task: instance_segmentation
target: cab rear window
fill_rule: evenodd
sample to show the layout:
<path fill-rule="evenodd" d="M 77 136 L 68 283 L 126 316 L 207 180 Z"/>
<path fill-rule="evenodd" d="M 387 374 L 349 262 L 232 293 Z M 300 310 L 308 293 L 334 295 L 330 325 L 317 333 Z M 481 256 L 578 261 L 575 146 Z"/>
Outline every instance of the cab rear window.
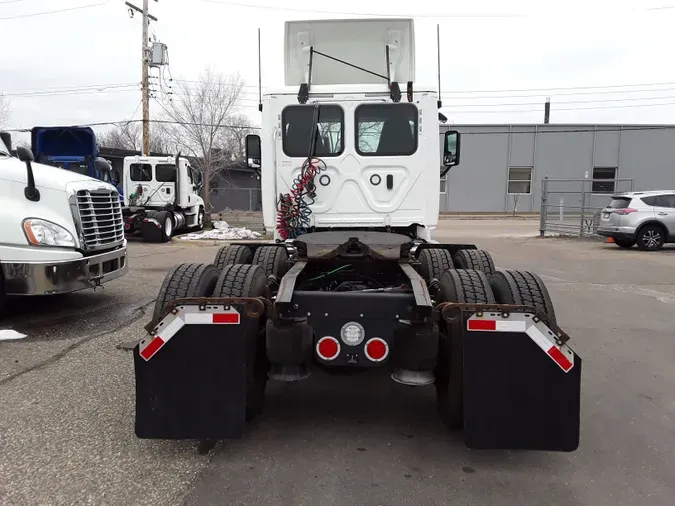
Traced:
<path fill-rule="evenodd" d="M 613 198 L 608 207 L 614 209 L 623 209 L 628 207 L 632 199 L 628 198 Z"/>

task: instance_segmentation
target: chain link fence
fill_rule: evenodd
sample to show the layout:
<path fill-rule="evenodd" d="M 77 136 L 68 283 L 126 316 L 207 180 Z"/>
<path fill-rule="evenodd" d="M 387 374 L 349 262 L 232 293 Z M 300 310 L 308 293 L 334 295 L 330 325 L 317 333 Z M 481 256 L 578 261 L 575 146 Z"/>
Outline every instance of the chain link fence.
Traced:
<path fill-rule="evenodd" d="M 262 200 L 261 189 L 257 188 L 221 188 L 219 189 L 212 189 L 210 193 L 210 201 L 213 213 L 217 213 L 225 211 L 237 211 L 262 212 Z"/>
<path fill-rule="evenodd" d="M 599 237 L 597 233 L 602 209 L 608 205 L 613 194 L 634 191 L 634 178 L 598 179 L 550 179 L 546 177 L 542 179 L 541 196 L 540 223 L 540 236 L 544 237 L 548 233 L 585 237 Z"/>

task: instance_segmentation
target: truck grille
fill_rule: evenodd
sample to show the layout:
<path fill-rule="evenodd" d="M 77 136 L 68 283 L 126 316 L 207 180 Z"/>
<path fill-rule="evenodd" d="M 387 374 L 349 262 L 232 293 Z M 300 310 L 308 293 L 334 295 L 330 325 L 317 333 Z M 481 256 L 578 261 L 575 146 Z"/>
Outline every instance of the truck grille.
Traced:
<path fill-rule="evenodd" d="M 116 191 L 100 190 L 81 190 L 76 193 L 77 204 L 85 250 L 97 250 L 115 246 L 124 240 L 124 227 L 119 195 Z"/>

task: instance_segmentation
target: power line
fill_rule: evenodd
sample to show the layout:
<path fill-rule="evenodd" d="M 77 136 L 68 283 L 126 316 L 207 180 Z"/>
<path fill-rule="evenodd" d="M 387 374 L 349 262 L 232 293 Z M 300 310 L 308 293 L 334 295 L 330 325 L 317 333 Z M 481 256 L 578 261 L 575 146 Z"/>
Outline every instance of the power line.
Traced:
<path fill-rule="evenodd" d="M 131 84 L 129 85 L 109 86 L 105 88 L 78 88 L 62 90 L 44 91 L 39 91 L 20 93 L 2 93 L 1 96 L 19 98 L 51 96 L 65 96 L 72 95 L 93 94 L 102 93 L 125 92 L 138 90 L 138 84 Z"/>
<path fill-rule="evenodd" d="M 642 107 L 664 106 L 669 105 L 675 105 L 675 102 L 669 102 L 648 104 L 631 104 L 621 105 L 599 106 L 580 107 L 570 108 L 552 108 L 552 112 L 561 111 L 592 110 L 601 109 L 616 109 Z M 493 113 L 497 114 L 508 113 L 520 113 L 541 112 L 542 108 L 537 109 L 507 110 L 452 110 L 450 114 L 484 114 Z M 446 109 L 445 105 L 442 109 Z"/>
<path fill-rule="evenodd" d="M 232 6 L 256 9 L 271 10 L 306 13 L 311 12 L 325 14 L 364 16 L 383 18 L 397 18 L 401 17 L 406 18 L 414 17 L 419 18 L 479 18 L 483 19 L 488 18 L 521 18 L 526 16 L 518 14 L 413 14 L 393 14 L 393 15 L 378 13 L 360 13 L 328 10 L 316 9 L 305 9 L 267 5 L 251 4 L 236 2 L 213 0 L 200 0 L 201 2 L 227 6 Z"/>
<path fill-rule="evenodd" d="M 612 102 L 636 101 L 643 100 L 654 100 L 675 99 L 675 96 L 660 96 L 658 97 L 634 97 L 610 99 L 584 100 L 578 101 L 563 101 L 553 102 L 553 104 L 586 104 Z M 541 105 L 541 102 L 523 102 L 519 103 L 500 103 L 478 104 L 460 104 L 443 106 L 448 108 L 467 107 L 498 107 L 521 106 L 534 106 Z"/>
<path fill-rule="evenodd" d="M 101 6 L 106 4 L 110 2 L 110 0 L 106 0 L 96 4 L 92 4 L 61 9 L 56 10 L 39 12 L 26 14 L 22 14 L 10 16 L 0 17 L 0 20 L 9 20 L 13 19 L 26 18 L 59 13 L 70 11 L 85 9 Z M 11 1 L 6 3 L 12 3 Z"/>

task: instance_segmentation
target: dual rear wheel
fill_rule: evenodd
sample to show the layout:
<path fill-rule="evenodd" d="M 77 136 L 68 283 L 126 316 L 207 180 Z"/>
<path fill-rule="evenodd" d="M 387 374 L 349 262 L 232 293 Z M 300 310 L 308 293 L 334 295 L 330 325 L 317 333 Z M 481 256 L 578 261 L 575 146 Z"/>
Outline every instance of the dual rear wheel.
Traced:
<path fill-rule="evenodd" d="M 268 295 L 267 279 L 271 275 L 282 277 L 285 272 L 287 256 L 285 248 L 274 246 L 259 246 L 254 253 L 251 248 L 245 245 L 226 245 L 219 250 L 213 264 L 185 263 L 174 267 L 166 276 L 158 294 L 152 318 L 157 321 L 164 316 L 167 305 L 175 299 L 210 297 L 218 298 L 239 297 L 264 297 Z M 259 332 L 255 335 L 247 336 L 250 340 L 248 363 L 255 365 L 247 370 L 247 389 L 246 420 L 251 421 L 262 409 L 269 368 L 269 364 L 265 351 L 264 325 L 261 324 Z"/>
<path fill-rule="evenodd" d="M 489 254 L 480 250 L 461 250 L 457 253 L 453 267 L 447 268 L 438 278 L 439 285 L 436 303 L 447 302 L 474 304 L 511 304 L 531 306 L 543 312 L 551 324 L 555 324 L 556 318 L 550 296 L 542 280 L 535 273 L 513 270 L 496 270 Z M 442 329 L 439 341 L 439 351 L 435 382 L 438 412 L 441 419 L 450 429 L 457 430 L 463 428 L 463 351 L 460 332 L 447 332 Z M 444 249 L 435 249 L 420 251 L 420 259 L 424 268 L 423 251 L 429 251 L 427 258 L 448 258 Z"/>

